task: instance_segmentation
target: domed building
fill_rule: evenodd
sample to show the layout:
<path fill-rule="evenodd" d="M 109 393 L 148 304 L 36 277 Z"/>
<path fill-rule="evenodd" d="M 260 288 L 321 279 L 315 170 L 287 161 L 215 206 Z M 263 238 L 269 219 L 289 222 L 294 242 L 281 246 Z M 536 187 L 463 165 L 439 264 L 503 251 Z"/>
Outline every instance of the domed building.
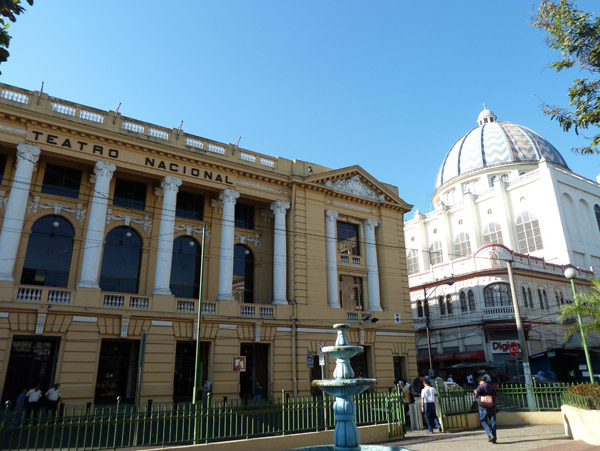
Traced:
<path fill-rule="evenodd" d="M 560 378 L 567 379 L 566 367 L 578 369 L 577 358 L 567 359 L 561 351 L 564 347 L 564 326 L 556 322 L 558 307 L 573 297 L 569 282 L 562 274 L 567 266 L 577 267 L 577 288 L 584 290 L 590 278 L 600 271 L 600 184 L 571 172 L 559 151 L 540 134 L 520 124 L 497 120 L 497 116 L 485 107 L 478 117 L 477 126 L 458 139 L 442 160 L 436 179 L 432 203 L 435 210 L 426 214 L 416 211 L 413 219 L 405 223 L 407 266 L 414 320 L 417 328 L 417 361 L 422 372 L 432 368 L 437 373 L 453 376 L 455 380 L 472 369 L 488 365 L 508 377 L 516 377 L 519 366 L 509 351 L 509 344 L 518 340 L 506 261 L 511 261 L 514 271 L 516 295 L 524 325 L 533 370 L 545 371 L 551 366 Z M 559 367 L 558 358 L 568 363 Z"/>

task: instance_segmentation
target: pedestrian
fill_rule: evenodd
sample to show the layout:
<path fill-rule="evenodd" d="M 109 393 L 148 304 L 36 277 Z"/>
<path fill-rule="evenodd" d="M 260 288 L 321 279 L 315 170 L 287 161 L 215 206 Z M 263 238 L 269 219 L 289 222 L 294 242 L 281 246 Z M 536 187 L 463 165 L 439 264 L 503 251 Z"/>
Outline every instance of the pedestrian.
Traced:
<path fill-rule="evenodd" d="M 61 394 L 59 389 L 60 385 L 59 383 L 55 383 L 53 387 L 48 390 L 45 394 L 46 402 L 47 400 L 47 406 L 48 415 L 52 414 L 54 418 L 56 415 L 58 405 L 61 400 Z"/>
<path fill-rule="evenodd" d="M 255 404 L 262 404 L 262 390 L 263 388 L 261 384 L 257 381 L 255 385 L 254 392 L 254 396 L 253 400 Z"/>
<path fill-rule="evenodd" d="M 450 374 L 447 379 L 447 382 L 452 382 L 450 383 L 454 382 L 452 375 Z"/>
<path fill-rule="evenodd" d="M 42 396 L 42 394 L 39 383 L 33 388 L 26 392 L 26 417 L 30 417 L 32 414 L 36 416 L 39 409 L 39 402 Z"/>
<path fill-rule="evenodd" d="M 472 374 L 470 373 L 468 374 L 467 375 L 467 384 L 472 385 L 474 385 L 474 378 Z"/>
<path fill-rule="evenodd" d="M 496 417 L 497 407 L 496 403 L 497 393 L 493 385 L 483 376 L 479 378 L 479 386 L 474 391 L 478 398 L 478 403 L 480 419 L 480 422 L 488 437 L 488 441 L 495 444 L 497 439 L 496 428 Z"/>
<path fill-rule="evenodd" d="M 424 387 L 423 382 L 424 378 L 423 374 L 419 374 L 413 381 L 413 388 L 414 392 L 418 395 Z"/>
<path fill-rule="evenodd" d="M 17 396 L 15 404 L 15 416 L 16 420 L 15 423 L 15 427 L 20 427 L 24 414 L 25 410 L 26 396 L 28 390 L 24 387 L 20 394 Z"/>
<path fill-rule="evenodd" d="M 434 426 L 439 429 L 439 433 L 443 431 L 436 413 L 436 403 L 437 393 L 436 389 L 432 387 L 430 380 L 426 379 L 424 382 L 424 387 L 421 393 L 421 411 L 425 413 L 428 429 L 430 433 L 434 433 Z"/>

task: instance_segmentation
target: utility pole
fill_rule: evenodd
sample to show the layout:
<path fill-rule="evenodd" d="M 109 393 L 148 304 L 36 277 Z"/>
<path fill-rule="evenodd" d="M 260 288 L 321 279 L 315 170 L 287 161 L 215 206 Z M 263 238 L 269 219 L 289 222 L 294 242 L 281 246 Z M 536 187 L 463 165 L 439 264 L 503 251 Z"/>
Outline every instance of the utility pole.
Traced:
<path fill-rule="evenodd" d="M 522 357 L 525 382 L 527 390 L 527 395 L 529 408 L 530 412 L 535 410 L 535 401 L 532 390 L 532 381 L 528 350 L 520 314 L 516 291 L 512 266 L 512 261 L 508 260 L 506 261 L 511 291 L 511 295 L 515 316 L 516 325 L 519 339 Z"/>
<path fill-rule="evenodd" d="M 194 433 L 194 444 L 198 444 L 200 440 L 200 434 L 201 418 L 200 411 L 202 396 L 202 380 L 203 366 L 200 360 L 200 335 L 202 316 L 203 279 L 204 265 L 205 243 L 206 225 L 204 224 L 202 228 L 201 257 L 200 265 L 199 284 L 198 309 L 197 319 L 196 336 L 195 370 L 194 386 L 193 393 L 193 403 L 195 412 Z"/>

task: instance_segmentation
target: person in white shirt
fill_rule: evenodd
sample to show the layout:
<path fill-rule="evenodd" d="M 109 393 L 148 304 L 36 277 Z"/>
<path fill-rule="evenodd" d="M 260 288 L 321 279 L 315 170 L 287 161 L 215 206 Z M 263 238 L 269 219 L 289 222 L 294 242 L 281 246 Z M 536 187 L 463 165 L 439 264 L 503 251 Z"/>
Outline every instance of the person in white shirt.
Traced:
<path fill-rule="evenodd" d="M 423 413 L 425 413 L 428 429 L 430 433 L 434 433 L 434 426 L 439 429 L 439 433 L 443 431 L 436 413 L 436 406 L 435 402 L 437 397 L 437 393 L 436 389 L 432 387 L 431 383 L 427 378 L 424 382 L 425 386 L 421 392 L 421 409 Z"/>
<path fill-rule="evenodd" d="M 26 394 L 26 417 L 31 417 L 32 413 L 36 416 L 39 408 L 39 401 L 42 396 L 39 383 L 34 388 L 30 389 Z"/>
<path fill-rule="evenodd" d="M 473 375 L 469 373 L 467 376 L 467 384 L 472 385 L 474 384 L 474 380 Z"/>
<path fill-rule="evenodd" d="M 46 399 L 48 407 L 48 414 L 54 416 L 56 415 L 57 408 L 59 403 L 61 399 L 61 394 L 59 390 L 60 384 L 56 382 L 53 387 L 48 390 L 45 394 Z"/>

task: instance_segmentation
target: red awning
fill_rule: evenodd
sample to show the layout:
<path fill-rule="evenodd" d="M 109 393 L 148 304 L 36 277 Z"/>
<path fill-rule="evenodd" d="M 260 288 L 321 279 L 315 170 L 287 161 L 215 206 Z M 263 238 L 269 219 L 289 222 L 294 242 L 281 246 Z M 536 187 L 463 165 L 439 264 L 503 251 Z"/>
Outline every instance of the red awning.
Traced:
<path fill-rule="evenodd" d="M 479 350 L 477 351 L 463 352 L 459 352 L 454 354 L 454 358 L 457 360 L 485 360 L 485 354 L 484 350 Z"/>
<path fill-rule="evenodd" d="M 447 361 L 454 360 L 454 353 L 444 353 L 440 354 L 437 354 L 433 355 L 433 360 L 436 361 Z"/>
<path fill-rule="evenodd" d="M 417 355 L 417 363 L 424 363 L 429 362 L 429 357 L 426 355 Z"/>

